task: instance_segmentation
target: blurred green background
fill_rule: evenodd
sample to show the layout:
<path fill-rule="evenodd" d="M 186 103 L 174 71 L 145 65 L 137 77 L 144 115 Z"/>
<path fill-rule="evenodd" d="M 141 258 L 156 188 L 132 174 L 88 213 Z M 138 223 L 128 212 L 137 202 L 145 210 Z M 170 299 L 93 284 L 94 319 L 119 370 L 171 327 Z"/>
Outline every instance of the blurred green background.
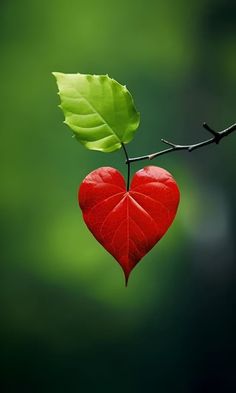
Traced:
<path fill-rule="evenodd" d="M 235 308 L 236 300 L 235 249 L 236 195 L 235 162 L 236 134 L 225 138 L 219 146 L 210 146 L 192 153 L 178 152 L 158 158 L 152 163 L 168 169 L 178 181 L 182 196 L 177 218 L 167 234 L 133 271 L 128 288 L 124 287 L 123 274 L 118 264 L 95 240 L 84 225 L 77 201 L 77 190 L 80 183 L 89 172 L 100 166 L 111 165 L 127 174 L 122 151 L 111 154 L 88 151 L 77 142 L 64 124 L 52 71 L 107 74 L 129 87 L 141 116 L 141 125 L 133 142 L 126 146 L 131 156 L 149 153 L 162 149 L 161 137 L 183 144 L 200 141 L 210 136 L 200 125 L 205 121 L 218 131 L 235 122 L 236 63 L 236 1 L 201 0 L 195 1 L 102 0 L 90 2 L 53 0 L 31 1 L 2 0 L 0 16 L 1 67 L 1 141 L 0 145 L 1 181 L 0 207 L 1 211 L 0 322 L 2 391 L 6 393 L 17 392 L 160 392 L 234 392 L 236 388 L 235 360 Z M 132 171 L 139 169 L 149 162 L 134 163 Z"/>

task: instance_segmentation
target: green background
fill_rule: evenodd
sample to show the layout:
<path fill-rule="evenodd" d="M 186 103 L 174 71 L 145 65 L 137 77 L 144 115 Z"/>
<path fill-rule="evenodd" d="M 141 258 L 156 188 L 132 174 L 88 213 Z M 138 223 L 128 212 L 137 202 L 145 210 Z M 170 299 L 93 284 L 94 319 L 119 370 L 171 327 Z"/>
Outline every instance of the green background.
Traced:
<path fill-rule="evenodd" d="M 77 201 L 78 185 L 89 172 L 100 166 L 114 166 L 126 174 L 123 151 L 110 154 L 89 151 L 73 139 L 69 130 L 64 124 L 52 71 L 107 74 L 128 87 L 141 114 L 141 124 L 134 140 L 127 147 L 131 157 L 163 149 L 160 138 L 183 144 L 203 140 L 210 135 L 200 126 L 204 120 L 218 131 L 235 122 L 236 62 L 236 1 L 199 0 L 190 2 L 186 0 L 146 1 L 131 0 L 82 2 L 78 1 L 23 1 L 2 0 L 0 13 L 1 71 L 1 136 L 0 151 L 1 185 L 0 205 L 1 235 L 0 298 L 1 379 L 4 393 L 19 392 L 133 392 L 186 393 L 211 391 L 232 392 L 236 390 L 235 365 L 235 251 L 236 192 L 235 165 L 236 134 L 225 138 L 219 146 L 212 145 L 192 153 L 178 152 L 158 158 L 152 164 L 162 166 L 172 173 L 181 188 L 181 202 L 176 220 L 166 235 L 135 269 L 126 289 L 120 267 L 95 240 L 84 225 Z M 133 172 L 149 162 L 133 164 Z"/>

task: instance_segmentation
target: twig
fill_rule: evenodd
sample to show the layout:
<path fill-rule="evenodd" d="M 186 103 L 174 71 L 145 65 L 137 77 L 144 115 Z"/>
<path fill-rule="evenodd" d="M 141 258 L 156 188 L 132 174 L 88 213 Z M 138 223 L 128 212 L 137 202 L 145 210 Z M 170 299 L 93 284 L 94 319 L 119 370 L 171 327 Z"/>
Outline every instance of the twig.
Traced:
<path fill-rule="evenodd" d="M 151 160 L 158 156 L 179 150 L 186 150 L 190 152 L 197 149 L 210 144 L 214 143 L 219 144 L 220 140 L 222 139 L 236 130 L 236 123 L 225 129 L 223 131 L 217 132 L 213 130 L 205 123 L 203 123 L 203 127 L 209 132 L 213 135 L 213 137 L 202 142 L 194 144 L 188 145 L 178 145 L 168 141 L 161 139 L 162 142 L 169 146 L 170 146 L 170 148 L 162 150 L 158 152 L 138 157 L 129 158 L 126 150 L 123 144 L 122 145 L 125 151 L 126 155 L 126 164 L 130 167 L 130 163 L 137 161 L 146 160 L 146 159 Z M 128 176 L 128 188 L 129 186 L 129 174 Z M 128 170 L 128 175 L 130 172 L 130 168 Z"/>
<path fill-rule="evenodd" d="M 128 166 L 127 182 L 127 191 L 129 191 L 130 181 L 130 161 L 127 150 L 126 149 L 124 143 L 122 143 L 122 147 L 124 151 L 126 159 L 126 162 Z"/>

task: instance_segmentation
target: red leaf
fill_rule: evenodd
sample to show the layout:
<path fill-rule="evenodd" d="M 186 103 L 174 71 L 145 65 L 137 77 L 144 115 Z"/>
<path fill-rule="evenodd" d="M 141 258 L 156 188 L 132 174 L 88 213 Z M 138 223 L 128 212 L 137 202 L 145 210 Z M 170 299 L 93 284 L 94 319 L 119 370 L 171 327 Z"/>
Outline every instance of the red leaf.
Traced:
<path fill-rule="evenodd" d="M 163 169 L 155 166 L 148 166 L 136 172 L 132 180 L 130 190 L 126 192 L 126 187 L 124 179 L 120 172 L 111 167 L 103 167 L 96 170 L 87 175 L 80 187 L 79 192 L 79 203 L 83 213 L 84 220 L 89 229 L 95 237 L 103 246 L 120 264 L 124 272 L 127 283 L 130 272 L 141 259 L 164 235 L 171 224 L 175 216 L 179 202 L 179 192 L 177 184 L 170 173 Z"/>

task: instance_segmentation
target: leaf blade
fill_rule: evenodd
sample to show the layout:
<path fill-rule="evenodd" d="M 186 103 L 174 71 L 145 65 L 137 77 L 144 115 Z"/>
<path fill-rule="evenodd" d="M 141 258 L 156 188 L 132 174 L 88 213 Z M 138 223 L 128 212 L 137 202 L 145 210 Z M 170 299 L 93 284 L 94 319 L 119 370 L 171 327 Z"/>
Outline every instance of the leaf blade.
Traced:
<path fill-rule="evenodd" d="M 125 182 L 123 176 L 115 169 L 111 167 L 103 167 L 95 170 L 86 176 L 79 188 L 78 197 L 79 204 L 83 214 L 83 218 L 88 228 L 97 240 L 117 261 L 123 269 L 127 283 L 130 273 L 137 264 L 165 234 L 175 218 L 179 202 L 180 196 L 178 186 L 171 174 L 162 168 L 152 166 L 148 166 L 138 171 L 134 176 L 129 191 L 126 190 Z"/>
<path fill-rule="evenodd" d="M 132 140 L 140 122 L 140 116 L 135 108 L 132 96 L 128 91 L 126 87 L 121 85 L 116 81 L 105 75 L 66 74 L 54 72 L 53 75 L 55 76 L 59 90 L 59 95 L 61 99 L 61 105 L 59 105 L 63 111 L 65 116 L 65 122 L 72 130 L 79 141 L 86 147 L 91 150 L 97 150 L 105 152 L 111 152 L 120 148 L 122 143 L 128 143 Z"/>

